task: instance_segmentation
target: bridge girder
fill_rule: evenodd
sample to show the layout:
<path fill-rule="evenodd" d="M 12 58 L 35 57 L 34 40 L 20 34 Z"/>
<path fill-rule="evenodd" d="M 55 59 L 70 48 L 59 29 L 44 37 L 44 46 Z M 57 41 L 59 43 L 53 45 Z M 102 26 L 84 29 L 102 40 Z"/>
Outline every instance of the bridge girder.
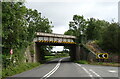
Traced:
<path fill-rule="evenodd" d="M 74 36 L 68 35 L 56 34 L 44 33 L 40 32 L 36 32 L 36 36 L 38 37 L 34 38 L 34 40 L 32 41 L 36 42 L 47 43 L 45 42 L 50 43 L 57 43 L 70 44 L 77 44 L 75 43 L 76 37 Z"/>

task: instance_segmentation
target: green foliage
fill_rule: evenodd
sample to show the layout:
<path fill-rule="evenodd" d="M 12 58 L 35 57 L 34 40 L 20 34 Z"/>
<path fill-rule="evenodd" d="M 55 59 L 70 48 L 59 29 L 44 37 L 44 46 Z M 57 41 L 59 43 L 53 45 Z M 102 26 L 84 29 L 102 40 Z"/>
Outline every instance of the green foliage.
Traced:
<path fill-rule="evenodd" d="M 69 54 L 65 53 L 59 53 L 55 55 L 56 58 L 65 57 L 69 56 Z"/>
<path fill-rule="evenodd" d="M 97 20 L 93 18 L 91 18 L 87 20 L 87 24 L 86 28 L 87 26 L 85 33 L 87 41 L 88 40 L 96 40 L 101 39 L 101 35 L 106 27 L 108 27 L 109 23 L 107 21 L 101 20 Z"/>
<path fill-rule="evenodd" d="M 48 61 L 52 60 L 56 58 L 66 57 L 70 56 L 66 53 L 62 53 L 60 54 L 55 54 L 55 56 L 53 56 L 49 55 L 45 56 L 46 61 Z"/>
<path fill-rule="evenodd" d="M 88 64 L 88 62 L 84 60 L 78 60 L 80 61 L 75 61 L 76 63 L 83 64 Z"/>
<path fill-rule="evenodd" d="M 77 61 L 73 61 L 76 63 L 81 64 L 85 64 L 98 65 L 109 66 L 120 67 L 120 64 L 118 63 L 110 63 L 98 62 L 88 62 L 84 60 L 81 60 Z"/>
<path fill-rule="evenodd" d="M 26 38 L 26 33 L 27 35 L 26 31 L 27 27 L 24 26 L 26 26 L 26 22 L 25 21 L 24 16 L 26 12 L 26 8 L 24 6 L 23 7 L 21 3 L 9 3 L 3 2 L 2 5 L 2 10 L 3 8 L 2 13 L 2 32 L 3 30 L 2 36 L 3 42 L 2 40 L 3 46 L 3 54 L 9 54 L 5 52 L 8 52 L 12 47 L 13 49 L 22 48 L 24 46 L 26 46 L 27 42 L 28 41 L 24 41 Z M 7 49 L 9 50 L 6 50 Z"/>
<path fill-rule="evenodd" d="M 76 42 L 79 43 L 85 44 L 86 43 L 90 41 L 95 41 L 93 40 L 97 41 L 96 43 L 104 50 L 108 52 L 116 53 L 120 54 L 120 48 L 119 50 L 120 44 L 120 42 L 117 41 L 120 40 L 120 28 L 118 24 L 114 22 L 111 23 L 104 20 L 94 19 L 96 18 L 91 18 L 86 20 L 85 18 L 84 20 L 84 16 L 74 15 L 73 18 L 73 22 L 72 20 L 69 24 L 69 30 L 64 33 L 64 34 L 69 35 L 73 35 L 77 37 L 77 38 Z"/>
<path fill-rule="evenodd" d="M 104 50 L 112 52 L 117 52 L 118 53 L 119 52 L 120 54 L 120 48 L 119 50 L 120 42 L 117 42 L 120 40 L 119 36 L 120 38 L 120 28 L 117 23 L 111 23 L 104 31 L 102 35 L 102 39 L 100 45 Z"/>
<path fill-rule="evenodd" d="M 5 68 L 9 66 L 21 64 L 19 63 L 24 62 L 24 54 L 25 48 L 20 50 L 15 50 L 13 55 L 12 56 L 8 55 L 2 54 L 2 67 Z M 13 63 L 15 59 L 16 63 Z M 11 59 L 10 60 L 10 58 L 11 58 Z"/>
<path fill-rule="evenodd" d="M 20 2 L 3 2 L 2 5 L 2 41 L 3 39 L 2 43 L 1 47 L 2 45 L 3 61 L 3 67 L 4 67 L 8 66 L 8 62 L 10 66 L 11 65 L 10 62 L 12 62 L 7 59 L 10 58 L 10 53 L 9 53 L 12 48 L 13 50 L 13 58 L 17 58 L 18 59 L 17 63 L 23 62 L 22 61 L 24 58 L 24 53 L 27 47 L 28 46 L 29 46 L 35 37 L 35 33 L 38 32 L 46 32 L 50 33 L 52 32 L 51 28 L 53 27 L 51 24 L 51 22 L 49 22 L 48 18 L 43 17 L 42 19 L 41 14 L 42 13 L 40 13 L 36 10 L 29 9 L 24 6 L 24 3 Z M 35 51 L 31 50 L 32 53 L 35 53 L 33 52 Z M 46 47 L 43 48 L 46 49 Z"/>
<path fill-rule="evenodd" d="M 33 44 L 34 46 L 33 42 L 29 47 L 29 49 L 32 56 L 35 52 L 34 53 L 34 48 Z"/>
<path fill-rule="evenodd" d="M 75 36 L 74 30 L 70 29 L 63 34 L 67 35 L 71 35 Z"/>
<path fill-rule="evenodd" d="M 81 43 L 81 36 L 83 33 L 85 29 L 86 23 L 86 21 L 83 16 L 75 15 L 73 17 L 73 22 L 72 20 L 69 24 L 69 29 L 70 27 L 69 31 L 66 32 L 65 34 L 66 34 L 75 35 L 77 38 L 76 42 Z M 71 33 L 72 34 L 70 34 L 70 33 Z"/>
<path fill-rule="evenodd" d="M 5 77 L 14 75 L 20 73 L 24 71 L 29 70 L 35 67 L 41 65 L 38 63 L 27 63 L 25 64 L 20 64 L 16 66 L 10 66 L 5 69 L 5 67 L 2 71 L 2 77 L 4 78 Z"/>
<path fill-rule="evenodd" d="M 55 56 L 45 56 L 46 61 L 49 61 L 56 58 Z"/>

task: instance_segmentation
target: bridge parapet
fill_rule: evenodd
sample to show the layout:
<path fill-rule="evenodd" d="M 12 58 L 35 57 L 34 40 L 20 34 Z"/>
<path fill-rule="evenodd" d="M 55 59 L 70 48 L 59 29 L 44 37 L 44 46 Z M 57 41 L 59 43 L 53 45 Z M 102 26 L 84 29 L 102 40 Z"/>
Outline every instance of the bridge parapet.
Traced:
<path fill-rule="evenodd" d="M 76 39 L 76 37 L 71 35 L 65 35 L 61 34 L 49 33 L 37 32 L 36 33 L 37 37 L 42 36 L 47 37 L 51 37 L 64 38 L 69 38 Z"/>
<path fill-rule="evenodd" d="M 73 44 L 77 44 L 74 42 L 76 38 L 75 36 L 67 35 L 57 34 L 53 34 L 47 33 L 37 32 L 36 34 L 37 36 L 34 40 L 34 42 L 38 42 L 47 43 L 64 43 Z"/>

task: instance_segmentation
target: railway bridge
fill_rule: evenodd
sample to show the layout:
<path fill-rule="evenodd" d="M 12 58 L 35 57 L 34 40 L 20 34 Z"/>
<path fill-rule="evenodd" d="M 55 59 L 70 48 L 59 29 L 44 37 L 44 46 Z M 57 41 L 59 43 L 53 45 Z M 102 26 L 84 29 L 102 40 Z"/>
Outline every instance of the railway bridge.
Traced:
<path fill-rule="evenodd" d="M 36 32 L 36 38 L 34 38 L 33 43 L 34 41 L 34 45 L 35 57 L 34 55 L 35 59 L 34 57 L 34 62 L 41 62 L 42 61 L 44 57 L 44 53 L 41 49 L 41 48 L 43 45 L 58 46 L 68 46 L 70 49 L 69 55 L 70 55 L 71 60 L 79 60 L 80 58 L 80 46 L 76 44 L 75 40 L 76 42 L 76 37 L 75 36 L 67 35 L 58 34 L 48 33 Z"/>

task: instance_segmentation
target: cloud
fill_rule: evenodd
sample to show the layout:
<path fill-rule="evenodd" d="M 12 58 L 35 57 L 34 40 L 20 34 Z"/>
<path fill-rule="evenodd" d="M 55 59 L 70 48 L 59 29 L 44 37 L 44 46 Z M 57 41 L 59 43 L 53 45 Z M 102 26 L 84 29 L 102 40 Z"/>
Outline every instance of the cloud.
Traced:
<path fill-rule="evenodd" d="M 56 1 L 55 3 L 54 0 L 49 0 L 49 1 L 47 0 L 43 0 L 45 1 L 40 0 L 37 2 L 33 1 L 35 2 L 28 2 L 25 4 L 28 8 L 36 9 L 43 14 L 41 15 L 44 16 L 50 20 L 54 26 L 53 31 L 54 33 L 58 33 L 62 34 L 66 31 L 67 31 L 69 27 L 68 24 L 69 26 L 69 21 L 72 21 L 72 16 L 76 14 L 85 16 L 85 18 L 89 18 L 92 17 L 100 19 L 105 19 L 103 20 L 111 21 L 114 17 L 116 22 L 117 21 L 118 15 L 117 6 L 118 8 L 117 4 L 118 0 L 108 0 L 110 1 L 106 0 L 107 1 L 99 0 L 74 0 L 74 3 L 73 1 L 72 3 L 73 0 L 55 0 Z M 50 1 L 54 1 L 52 2 L 48 2 Z M 58 1 L 62 1 L 61 2 L 57 2 Z"/>
<path fill-rule="evenodd" d="M 68 27 L 69 21 L 73 21 L 72 20 L 73 15 L 77 14 L 80 15 L 84 15 L 85 18 L 89 18 L 92 17 L 100 19 L 105 19 L 103 20 L 111 21 L 114 17 L 116 22 L 118 18 L 118 1 L 120 0 L 27 0 L 25 4 L 28 8 L 35 9 L 36 9 L 43 14 L 41 15 L 44 16 L 50 20 L 54 26 L 53 31 L 54 33 L 63 34 L 64 34 L 64 32 L 68 30 L 69 26 Z M 59 51 L 63 50 L 63 46 L 57 46 L 52 50 L 57 51 L 57 50 Z"/>
<path fill-rule="evenodd" d="M 64 34 L 64 32 L 68 30 L 68 27 L 66 26 L 58 26 L 53 28 L 53 33 Z"/>
<path fill-rule="evenodd" d="M 25 0 L 28 2 L 97 2 L 95 1 L 100 2 L 118 2 L 120 0 Z"/>

